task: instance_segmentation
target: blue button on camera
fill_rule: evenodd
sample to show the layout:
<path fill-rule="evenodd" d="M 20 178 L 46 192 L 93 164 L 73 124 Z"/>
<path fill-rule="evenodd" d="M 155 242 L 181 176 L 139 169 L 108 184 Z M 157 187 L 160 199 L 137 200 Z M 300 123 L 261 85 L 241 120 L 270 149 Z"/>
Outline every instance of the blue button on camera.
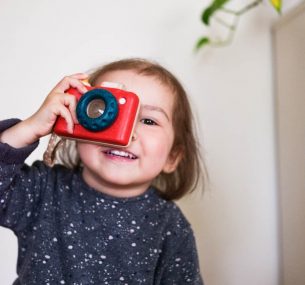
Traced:
<path fill-rule="evenodd" d="M 76 109 L 76 113 L 79 123 L 85 128 L 93 132 L 100 131 L 112 125 L 117 117 L 118 113 L 118 104 L 116 98 L 108 91 L 104 89 L 93 89 L 82 95 L 77 105 Z"/>

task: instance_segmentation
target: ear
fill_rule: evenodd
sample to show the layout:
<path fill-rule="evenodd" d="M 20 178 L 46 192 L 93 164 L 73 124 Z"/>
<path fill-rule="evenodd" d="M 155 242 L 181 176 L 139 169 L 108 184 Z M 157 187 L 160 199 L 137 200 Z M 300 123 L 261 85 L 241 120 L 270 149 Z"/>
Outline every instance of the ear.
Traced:
<path fill-rule="evenodd" d="M 183 156 L 183 154 L 182 150 L 177 150 L 175 151 L 171 151 L 163 168 L 163 172 L 168 174 L 173 172 L 175 171 Z"/>

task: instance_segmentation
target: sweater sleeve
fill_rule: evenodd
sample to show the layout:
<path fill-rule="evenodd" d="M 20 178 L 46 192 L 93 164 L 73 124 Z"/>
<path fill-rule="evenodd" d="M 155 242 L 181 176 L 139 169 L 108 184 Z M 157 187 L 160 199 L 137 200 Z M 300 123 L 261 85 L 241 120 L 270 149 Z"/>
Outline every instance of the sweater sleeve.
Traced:
<path fill-rule="evenodd" d="M 174 285 L 182 285 L 186 284 L 195 285 L 203 285 L 203 281 L 200 272 L 199 263 L 196 246 L 195 239 L 192 231 L 190 230 L 186 236 L 177 242 L 176 246 L 166 264 L 163 265 L 160 284 Z"/>
<path fill-rule="evenodd" d="M 16 149 L 5 143 L 0 143 L 0 160 L 1 164 L 3 162 L 9 164 L 19 164 L 24 162 L 24 161 L 32 152 L 38 145 L 38 141 L 26 147 Z M 10 119 L 6 120 L 0 121 L 0 133 L 20 122 L 20 120 L 18 119 Z"/>
<path fill-rule="evenodd" d="M 24 161 L 32 152 L 37 146 L 39 142 L 36 142 L 31 145 L 21 148 L 15 148 L 5 143 L 0 143 L 0 225 L 11 229 L 16 232 L 25 228 L 31 220 L 34 208 L 39 199 L 42 183 L 42 164 L 38 167 L 30 167 L 25 164 Z M 0 132 L 1 132 L 19 122 L 21 120 L 15 119 L 9 119 L 11 120 L 0 121 Z"/>

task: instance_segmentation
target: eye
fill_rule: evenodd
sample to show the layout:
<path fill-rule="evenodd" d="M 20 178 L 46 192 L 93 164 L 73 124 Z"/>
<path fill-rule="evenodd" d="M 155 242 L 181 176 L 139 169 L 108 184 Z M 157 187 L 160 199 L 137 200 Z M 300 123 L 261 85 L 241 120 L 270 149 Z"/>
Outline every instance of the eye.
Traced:
<path fill-rule="evenodd" d="M 154 120 L 146 118 L 142 119 L 139 121 L 143 123 L 143 124 L 150 125 L 157 125 L 157 124 Z"/>

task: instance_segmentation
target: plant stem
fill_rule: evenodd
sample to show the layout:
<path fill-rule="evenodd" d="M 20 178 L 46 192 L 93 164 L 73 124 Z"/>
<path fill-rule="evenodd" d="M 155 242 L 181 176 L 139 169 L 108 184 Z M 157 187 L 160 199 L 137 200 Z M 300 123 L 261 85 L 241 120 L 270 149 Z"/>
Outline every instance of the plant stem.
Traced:
<path fill-rule="evenodd" d="M 251 9 L 255 7 L 263 2 L 263 0 L 256 0 L 254 1 L 238 11 L 236 11 L 222 7 L 220 10 L 226 13 L 232 14 L 236 16 L 239 16 L 245 13 Z"/>
<path fill-rule="evenodd" d="M 223 46 L 227 45 L 231 43 L 234 37 L 238 24 L 241 15 L 245 14 L 245 13 L 254 8 L 263 2 L 263 0 L 256 0 L 237 11 L 232 10 L 224 7 L 221 8 L 220 11 L 233 15 L 234 15 L 234 21 L 231 25 L 220 18 L 214 15 L 214 19 L 220 24 L 222 25 L 229 30 L 229 32 L 227 36 L 224 40 L 216 40 L 218 41 L 212 40 L 210 41 L 210 45 L 215 46 Z"/>
<path fill-rule="evenodd" d="M 239 15 L 239 16 L 245 13 L 251 9 L 262 3 L 263 0 L 257 0 L 249 4 L 243 8 L 239 11 L 238 10 L 237 15 Z"/>
<path fill-rule="evenodd" d="M 234 19 L 234 23 L 231 25 L 222 20 L 221 18 L 215 17 L 215 20 L 230 30 L 230 31 L 226 39 L 222 41 L 214 42 L 214 45 L 218 46 L 225 45 L 226 45 L 232 42 L 233 39 L 237 28 L 240 16 L 247 12 L 248 11 L 254 8 L 258 5 L 262 3 L 263 0 L 256 0 L 251 3 L 247 5 L 243 8 L 238 11 L 229 10 L 223 7 L 221 10 L 224 12 L 226 12 L 235 15 Z"/>
<path fill-rule="evenodd" d="M 233 25 L 231 25 L 226 22 L 220 18 L 215 16 L 215 21 L 216 21 L 227 28 L 231 30 L 235 30 L 236 27 Z"/>
<path fill-rule="evenodd" d="M 230 26 L 228 35 L 227 36 L 224 40 L 212 41 L 211 40 L 211 45 L 217 47 L 225 46 L 230 44 L 232 42 L 235 35 L 236 29 L 238 25 L 239 20 L 239 16 L 236 16 L 234 20 L 234 23 Z"/>

